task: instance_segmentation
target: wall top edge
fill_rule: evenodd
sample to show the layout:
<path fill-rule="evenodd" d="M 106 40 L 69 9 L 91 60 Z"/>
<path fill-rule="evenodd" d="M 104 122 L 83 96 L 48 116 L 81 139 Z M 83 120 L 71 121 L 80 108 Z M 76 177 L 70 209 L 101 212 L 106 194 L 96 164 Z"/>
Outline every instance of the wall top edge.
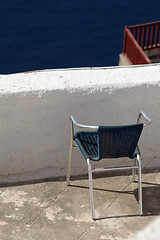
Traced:
<path fill-rule="evenodd" d="M 36 93 L 41 92 L 61 90 L 71 91 L 86 91 L 93 92 L 98 90 L 102 91 L 104 88 L 111 92 L 118 89 L 134 87 L 144 85 L 156 85 L 160 86 L 160 63 L 157 64 L 153 64 L 125 66 L 101 67 L 86 68 L 62 69 L 57 69 L 43 70 L 28 72 L 5 75 L 6 74 L 0 75 L 0 95 L 18 93 Z"/>

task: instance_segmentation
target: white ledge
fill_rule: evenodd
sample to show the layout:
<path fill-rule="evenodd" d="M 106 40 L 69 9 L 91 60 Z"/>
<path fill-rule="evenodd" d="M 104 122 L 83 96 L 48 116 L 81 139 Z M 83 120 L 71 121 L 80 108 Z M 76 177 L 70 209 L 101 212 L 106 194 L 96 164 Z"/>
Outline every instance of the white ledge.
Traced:
<path fill-rule="evenodd" d="M 146 84 L 147 85 L 160 85 L 160 64 L 151 64 L 149 65 L 127 66 L 99 68 L 91 68 L 69 69 L 47 70 L 6 75 L 0 75 L 0 94 L 27 93 L 27 92 L 31 93 L 42 91 L 44 92 L 57 90 L 64 91 L 76 91 L 81 89 L 93 92 L 98 91 L 102 89 L 109 89 L 110 93 L 118 89 L 134 87 Z"/>

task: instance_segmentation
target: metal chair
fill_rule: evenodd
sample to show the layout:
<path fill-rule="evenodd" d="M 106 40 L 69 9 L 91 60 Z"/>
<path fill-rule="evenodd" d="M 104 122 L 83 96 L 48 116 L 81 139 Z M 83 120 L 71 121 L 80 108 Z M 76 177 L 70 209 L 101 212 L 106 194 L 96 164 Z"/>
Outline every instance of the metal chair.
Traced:
<path fill-rule="evenodd" d="M 71 116 L 71 139 L 69 157 L 67 179 L 67 185 L 71 184 L 70 183 L 70 179 L 71 165 L 73 144 L 75 141 L 87 162 L 88 168 L 89 182 L 90 196 L 92 215 L 92 219 L 95 219 L 94 201 L 93 197 L 93 193 L 92 172 L 104 170 L 113 170 L 132 169 L 132 173 L 133 181 L 135 180 L 136 169 L 138 169 L 138 189 L 139 211 L 140 216 L 143 214 L 142 203 L 142 194 L 141 171 L 141 157 L 138 145 L 137 146 L 143 127 L 151 123 L 151 118 L 150 120 L 142 110 L 138 116 L 137 123 L 132 125 L 112 126 L 89 126 L 80 124 L 76 122 L 73 116 Z M 98 161 L 105 158 L 120 158 L 122 157 L 127 157 L 131 159 L 134 159 L 131 166 L 126 166 L 118 167 L 118 166 L 107 168 L 92 168 L 91 161 Z M 83 129 L 90 129 L 90 131 L 81 131 L 75 132 L 75 126 L 79 127 Z M 143 116 L 146 122 L 140 123 L 141 116 Z"/>

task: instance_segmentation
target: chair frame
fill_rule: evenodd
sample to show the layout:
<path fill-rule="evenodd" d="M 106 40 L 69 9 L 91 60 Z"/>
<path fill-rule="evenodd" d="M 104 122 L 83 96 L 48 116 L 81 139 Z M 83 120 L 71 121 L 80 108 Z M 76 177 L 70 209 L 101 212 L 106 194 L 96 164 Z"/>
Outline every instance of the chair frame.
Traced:
<path fill-rule="evenodd" d="M 142 198 L 142 189 L 141 170 L 141 158 L 140 154 L 137 154 L 136 158 L 134 158 L 134 164 L 130 166 L 115 167 L 99 168 L 92 168 L 91 163 L 92 159 L 91 161 L 88 157 L 87 159 L 88 171 L 89 180 L 90 200 L 91 207 L 92 219 L 95 220 L 95 209 L 94 205 L 93 188 L 92 173 L 98 171 L 108 171 L 115 170 L 132 169 L 132 180 L 134 183 L 135 179 L 136 169 L 138 169 L 138 193 L 139 211 L 139 215 L 142 215 L 143 213 Z M 68 169 L 66 183 L 67 181 L 67 185 L 70 185 L 71 166 L 72 156 L 72 152 L 74 147 L 78 147 L 73 144 L 74 140 L 74 132 L 75 134 L 74 126 L 85 129 L 85 128 L 93 130 L 93 129 L 98 130 L 99 126 L 92 126 L 80 124 L 76 122 L 73 116 L 72 115 L 70 119 L 71 121 L 71 137 L 69 154 Z M 137 123 L 139 123 L 142 116 L 145 120 L 147 121 L 143 123 L 143 126 L 146 126 L 150 124 L 151 123 L 151 119 L 147 117 L 147 115 L 142 111 L 138 114 Z"/>

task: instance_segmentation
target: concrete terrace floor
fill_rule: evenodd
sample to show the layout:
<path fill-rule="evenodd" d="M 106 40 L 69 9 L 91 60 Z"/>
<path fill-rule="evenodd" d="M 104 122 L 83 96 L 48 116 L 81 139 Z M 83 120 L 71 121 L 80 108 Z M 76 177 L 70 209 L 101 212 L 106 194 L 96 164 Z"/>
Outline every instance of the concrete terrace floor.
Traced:
<path fill-rule="evenodd" d="M 93 221 L 91 217 L 88 184 L 88 180 L 86 176 L 78 177 L 71 182 L 71 186 L 67 187 L 64 179 L 50 179 L 43 181 L 13 184 L 9 186 L 1 183 L 0 190 L 0 239 L 5 240 L 56 240 L 60 239 L 65 240 L 102 240 L 125 239 L 129 239 L 135 235 L 137 231 L 141 230 L 160 214 L 160 172 L 143 174 L 142 178 L 143 184 L 143 202 L 144 216 L 138 216 L 137 189 L 137 183 L 131 183 L 131 175 L 112 176 L 108 173 L 104 173 L 100 176 L 94 175 L 94 189 L 95 205 L 97 220 Z"/>

